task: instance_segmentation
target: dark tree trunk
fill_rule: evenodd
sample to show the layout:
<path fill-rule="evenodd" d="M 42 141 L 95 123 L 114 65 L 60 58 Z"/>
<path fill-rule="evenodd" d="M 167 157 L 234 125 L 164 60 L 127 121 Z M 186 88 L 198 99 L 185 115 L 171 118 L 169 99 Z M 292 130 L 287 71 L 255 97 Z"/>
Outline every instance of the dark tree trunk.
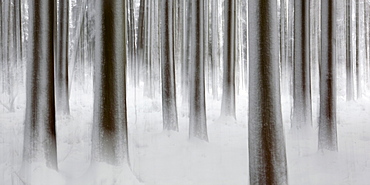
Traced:
<path fill-rule="evenodd" d="M 294 84 L 293 93 L 293 108 L 292 123 L 292 127 L 296 129 L 300 129 L 303 127 L 310 127 L 312 123 L 312 115 L 311 92 L 311 84 L 310 65 L 309 52 L 310 54 L 309 39 L 309 0 L 296 0 L 294 3 L 295 7 L 294 15 L 295 21 L 294 28 L 294 61 L 293 80 Z"/>
<path fill-rule="evenodd" d="M 92 148 L 92 162 L 105 162 L 114 165 L 120 165 L 129 161 L 128 148 L 127 120 L 126 99 L 126 38 L 125 25 L 126 17 L 125 0 L 97 0 L 96 3 L 96 44 L 95 78 L 94 81 L 94 116 L 93 125 Z"/>
<path fill-rule="evenodd" d="M 224 3 L 225 12 L 224 14 L 225 18 L 224 31 L 224 45 L 225 43 L 223 58 L 224 56 L 223 75 L 223 93 L 222 97 L 221 116 L 231 117 L 235 120 L 236 119 L 235 108 L 235 59 L 236 51 L 235 47 L 236 45 L 235 41 L 236 29 L 236 18 L 235 14 L 236 10 L 236 4 L 235 0 L 226 0 Z"/>
<path fill-rule="evenodd" d="M 136 75 L 138 83 L 140 82 L 141 77 L 140 73 L 143 67 L 144 59 L 145 40 L 146 27 L 145 26 L 145 11 L 146 13 L 145 4 L 146 0 L 140 0 L 139 14 L 138 21 L 138 27 L 137 46 L 138 57 L 137 62 Z M 143 76 L 145 76 L 146 75 L 141 75 Z"/>
<path fill-rule="evenodd" d="M 198 138 L 203 140 L 208 141 L 206 118 L 205 90 L 204 67 L 204 44 L 203 35 L 204 31 L 203 24 L 204 19 L 203 16 L 203 0 L 199 0 L 192 3 L 191 9 L 192 15 L 192 24 L 191 28 L 196 30 L 191 30 L 191 44 L 194 44 L 191 48 L 191 58 L 192 60 L 190 72 L 191 79 L 190 80 L 190 98 L 189 105 L 190 109 L 189 128 L 189 134 L 190 138 Z"/>
<path fill-rule="evenodd" d="M 336 24 L 335 11 L 335 0 L 322 0 L 321 3 L 321 44 L 321 54 L 320 77 L 320 110 L 319 127 L 319 131 L 318 146 L 320 150 L 325 149 L 335 151 L 338 149 L 337 139 L 336 112 L 336 72 L 335 49 L 335 45 L 333 45 L 335 38 L 335 28 Z"/>
<path fill-rule="evenodd" d="M 175 68 L 174 54 L 173 23 L 173 7 L 172 0 L 162 0 L 161 6 L 162 11 L 162 21 L 161 25 L 162 29 L 162 35 L 161 39 L 162 47 L 161 61 L 162 67 L 161 66 L 162 74 L 162 103 L 163 125 L 164 130 L 173 130 L 178 131 L 177 111 L 176 104 Z"/>
<path fill-rule="evenodd" d="M 281 185 L 288 184 L 286 155 L 282 117 L 281 109 L 279 75 L 279 47 L 277 9 L 277 1 L 273 0 L 260 1 L 258 0 L 249 1 L 249 33 L 250 59 L 249 88 L 249 117 L 248 115 L 249 164 L 250 184 L 277 184 Z"/>
<path fill-rule="evenodd" d="M 54 1 L 48 0 L 35 0 L 33 1 L 29 1 L 30 10 L 29 23 L 29 50 L 27 66 L 27 86 L 26 90 L 27 96 L 24 137 L 23 158 L 23 163 L 22 170 L 28 170 L 27 165 L 37 162 L 46 163 L 47 166 L 53 169 L 57 170 L 57 154 L 56 141 L 55 118 L 55 106 L 54 83 L 54 51 L 53 30 L 54 10 Z"/>

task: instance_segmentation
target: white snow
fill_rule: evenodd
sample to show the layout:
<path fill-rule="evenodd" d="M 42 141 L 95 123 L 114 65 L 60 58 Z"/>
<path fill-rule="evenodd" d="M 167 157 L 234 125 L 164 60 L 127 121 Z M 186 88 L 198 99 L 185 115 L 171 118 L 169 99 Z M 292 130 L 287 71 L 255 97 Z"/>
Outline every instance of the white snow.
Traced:
<path fill-rule="evenodd" d="M 35 167 L 33 173 L 33 183 L 38 185 L 47 184 L 73 184 L 116 184 L 171 185 L 175 184 L 188 185 L 230 185 L 244 185 L 249 183 L 247 120 L 247 95 L 242 90 L 236 97 L 237 118 L 236 123 L 228 123 L 219 119 L 221 102 L 214 100 L 207 93 L 207 118 L 209 142 L 188 139 L 188 111 L 186 105 L 181 105 L 182 100 L 178 100 L 179 122 L 179 132 L 162 131 L 162 121 L 160 96 L 153 100 L 143 97 L 142 87 L 135 91 L 129 86 L 128 99 L 128 108 L 130 161 L 131 171 L 128 166 L 117 167 L 105 164 L 90 164 L 91 133 L 93 97 L 92 93 L 86 94 L 74 87 L 71 97 L 71 117 L 57 117 L 57 137 L 59 172 L 47 169 L 41 165 Z M 288 165 L 288 171 L 289 185 L 304 185 L 353 184 L 357 185 L 368 184 L 370 169 L 370 97 L 365 97 L 355 102 L 345 102 L 343 98 L 338 98 L 338 130 L 339 148 L 338 152 L 317 151 L 317 122 L 314 116 L 314 128 L 311 133 L 305 136 L 295 134 L 290 131 L 290 104 L 287 97 L 283 97 L 282 101 Z M 18 99 L 16 113 L 10 113 L 0 107 L 0 185 L 6 185 L 16 184 L 22 158 L 24 106 L 25 96 L 21 94 Z M 314 101 L 313 108 L 317 107 L 318 102 Z M 135 116 L 135 105 L 136 104 L 137 116 Z M 137 99 L 132 98 L 135 92 Z"/>

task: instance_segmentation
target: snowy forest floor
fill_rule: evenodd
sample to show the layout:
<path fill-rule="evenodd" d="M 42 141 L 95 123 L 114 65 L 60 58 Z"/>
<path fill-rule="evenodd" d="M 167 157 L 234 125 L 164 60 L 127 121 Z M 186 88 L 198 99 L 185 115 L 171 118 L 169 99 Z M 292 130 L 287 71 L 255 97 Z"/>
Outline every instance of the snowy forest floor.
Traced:
<path fill-rule="evenodd" d="M 106 182 L 111 178 L 118 178 L 117 184 L 133 184 L 160 185 L 188 185 L 192 184 L 199 185 L 239 185 L 248 184 L 248 147 L 247 124 L 247 94 L 241 91 L 237 98 L 237 121 L 233 123 L 227 123 L 227 119 L 219 119 L 221 101 L 207 96 L 207 122 L 209 138 L 209 143 L 198 140 L 188 140 L 188 122 L 186 106 L 181 104 L 181 97 L 178 102 L 179 132 L 162 132 L 161 99 L 153 100 L 142 97 L 142 89 L 138 89 L 136 99 L 132 90 L 128 92 L 128 115 L 130 159 L 132 170 L 137 179 L 128 170 L 99 173 L 99 177 L 91 177 Z M 352 184 L 357 185 L 368 184 L 370 169 L 370 98 L 366 97 L 355 102 L 346 102 L 338 97 L 338 132 L 339 152 L 321 152 L 317 150 L 317 117 L 312 130 L 308 135 L 297 134 L 290 129 L 290 103 L 285 97 L 282 101 L 288 164 L 289 185 L 305 185 Z M 57 138 L 59 169 L 59 177 L 67 184 L 89 184 L 93 181 L 87 179 L 85 175 L 90 166 L 91 131 L 93 108 L 93 99 L 92 92 L 88 94 L 73 90 L 71 98 L 71 117 L 57 117 Z M 24 94 L 18 97 L 16 112 L 10 113 L 0 107 L 0 184 L 10 185 L 15 174 L 20 168 L 22 160 L 23 130 L 25 99 Z M 51 175 L 43 178 L 50 178 L 50 182 L 55 182 Z M 317 106 L 316 101 L 314 105 L 314 112 Z"/>

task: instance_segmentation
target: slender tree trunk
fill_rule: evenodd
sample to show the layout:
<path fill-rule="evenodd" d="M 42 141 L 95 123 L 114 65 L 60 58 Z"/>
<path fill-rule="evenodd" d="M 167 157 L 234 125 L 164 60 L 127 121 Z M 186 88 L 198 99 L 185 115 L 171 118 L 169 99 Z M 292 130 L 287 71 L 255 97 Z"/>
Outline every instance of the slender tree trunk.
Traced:
<path fill-rule="evenodd" d="M 360 36 L 360 21 L 359 4 L 359 0 L 355 0 L 356 4 L 356 76 L 357 84 L 356 82 L 357 88 L 357 98 L 361 98 L 362 96 L 362 91 L 361 78 L 360 80 L 361 74 L 361 66 L 362 68 L 360 61 L 360 40 L 359 42 Z"/>
<path fill-rule="evenodd" d="M 347 0 L 346 3 L 346 97 L 347 101 L 351 101 L 354 100 L 354 92 L 353 73 L 352 54 L 352 43 L 351 20 L 352 14 L 351 9 L 351 1 L 353 0 Z"/>
<path fill-rule="evenodd" d="M 212 82 L 212 92 L 213 98 L 217 99 L 218 97 L 218 69 L 218 62 L 219 64 L 218 56 L 219 51 L 218 44 L 218 0 L 212 0 L 212 22 L 211 20 L 212 27 L 212 31 L 211 40 L 212 44 L 211 49 L 211 60 Z"/>
<path fill-rule="evenodd" d="M 311 92 L 311 86 L 310 63 L 309 54 L 310 50 L 309 43 L 309 0 L 296 0 L 294 3 L 295 7 L 294 16 L 295 21 L 294 28 L 294 60 L 293 80 L 294 84 L 293 104 L 292 127 L 296 129 L 300 129 L 303 127 L 310 127 L 312 124 L 312 115 Z"/>
<path fill-rule="evenodd" d="M 294 53 L 294 8 L 294 0 L 288 0 L 288 32 L 287 51 L 286 58 L 287 56 L 286 65 L 288 77 L 287 82 L 289 84 L 288 87 L 289 88 L 288 91 L 290 96 L 293 97 L 293 71 Z"/>
<path fill-rule="evenodd" d="M 253 0 L 248 3 L 249 9 L 249 31 L 250 53 L 249 96 L 249 121 L 248 125 L 249 149 L 249 164 L 250 184 L 277 184 L 281 185 L 288 184 L 286 154 L 281 110 L 279 72 L 279 47 L 277 11 L 277 1 L 273 0 L 260 1 L 258 0 Z"/>
<path fill-rule="evenodd" d="M 69 23 L 69 0 L 63 0 L 59 2 L 58 10 L 59 9 L 58 13 L 58 17 L 59 23 L 57 29 L 57 38 L 56 47 L 57 45 L 56 54 L 57 54 L 56 61 L 55 70 L 56 74 L 55 76 L 56 98 L 56 110 L 60 113 L 66 115 L 70 115 L 69 105 L 68 74 L 68 51 L 69 31 L 68 27 Z"/>
<path fill-rule="evenodd" d="M 224 18 L 225 16 L 224 33 L 224 45 L 225 43 L 223 58 L 224 56 L 223 75 L 223 90 L 221 110 L 221 116 L 231 117 L 235 120 L 236 119 L 235 108 L 235 64 L 236 56 L 235 58 L 236 50 L 235 36 L 236 34 L 236 19 L 235 15 L 236 9 L 236 4 L 235 0 L 226 0 L 224 3 L 225 9 Z"/>
<path fill-rule="evenodd" d="M 125 8 L 126 0 L 96 0 L 96 13 L 96 52 L 94 88 L 94 116 L 93 125 L 92 148 L 92 162 L 105 162 L 114 165 L 119 165 L 129 162 L 128 146 L 126 95 L 126 36 L 125 30 L 127 13 Z"/>
<path fill-rule="evenodd" d="M 45 163 L 50 168 L 57 170 L 57 154 L 55 122 L 55 106 L 54 83 L 54 51 L 53 30 L 54 10 L 54 1 L 48 0 L 35 0 L 29 2 L 30 17 L 29 28 L 29 50 L 27 66 L 27 85 L 26 89 L 27 97 L 24 135 L 22 172 L 26 173 L 30 172 L 28 166 L 35 162 Z"/>
<path fill-rule="evenodd" d="M 242 1 L 242 17 L 244 17 L 243 30 L 243 37 L 242 37 L 244 44 L 243 51 L 244 55 L 243 59 L 244 63 L 244 84 L 246 92 L 248 90 L 249 78 L 249 72 L 248 68 L 249 62 L 249 52 L 248 39 L 249 41 L 248 34 L 248 1 Z"/>
<path fill-rule="evenodd" d="M 162 34 L 161 40 L 162 46 L 161 62 L 162 66 L 161 68 L 162 74 L 161 73 L 162 80 L 162 103 L 163 125 L 164 130 L 173 130 L 178 131 L 177 111 L 176 104 L 175 67 L 174 53 L 173 20 L 173 7 L 172 0 L 162 0 L 161 4 L 162 10 L 162 22 L 161 20 Z"/>
<path fill-rule="evenodd" d="M 138 82 L 139 84 L 140 82 L 140 76 L 139 74 L 143 67 L 144 56 L 145 38 L 145 1 L 147 0 L 140 0 L 140 4 L 138 22 L 138 36 L 137 41 L 138 57 L 136 74 Z M 143 76 L 145 76 L 144 74 Z"/>
<path fill-rule="evenodd" d="M 21 12 L 21 0 L 15 0 L 16 25 L 16 31 L 15 29 L 16 35 L 17 54 L 17 77 L 18 75 L 17 79 L 23 83 L 23 71 L 22 64 L 23 66 L 22 57 L 22 31 Z"/>
<path fill-rule="evenodd" d="M 9 1 L 4 1 L 3 4 L 3 17 L 2 21 L 3 27 L 3 44 L 2 42 L 3 50 L 3 72 L 4 70 L 3 77 L 3 92 L 7 92 L 6 91 L 8 88 L 8 73 L 9 73 L 7 69 L 8 69 L 9 62 L 9 39 L 8 41 L 9 34 L 8 29 L 9 31 L 9 21 L 10 23 L 9 16 Z"/>
<path fill-rule="evenodd" d="M 192 15 L 192 21 L 191 28 L 195 29 L 191 31 L 191 44 L 193 45 L 191 53 L 191 58 L 192 60 L 190 72 L 191 79 L 190 80 L 190 98 L 189 105 L 190 109 L 189 126 L 189 134 L 190 138 L 198 138 L 203 140 L 208 141 L 206 118 L 205 90 L 204 67 L 204 32 L 203 23 L 204 19 L 203 8 L 203 0 L 199 0 L 192 3 L 191 9 Z"/>
<path fill-rule="evenodd" d="M 209 51 L 209 14 L 208 9 L 209 11 L 208 5 L 208 1 L 210 0 L 203 0 L 203 8 L 204 27 L 203 25 L 204 31 L 204 53 L 205 71 L 205 78 L 206 78 L 205 82 L 207 83 L 206 88 L 206 92 L 210 92 L 210 72 L 211 68 L 210 68 Z"/>
<path fill-rule="evenodd" d="M 149 46 L 148 48 L 149 34 L 148 36 L 149 30 L 149 6 L 150 0 L 145 0 L 144 5 L 145 5 L 144 8 L 144 31 L 143 50 L 142 69 L 142 76 L 144 76 L 144 96 L 151 98 L 150 86 L 149 80 L 150 82 L 149 75 L 150 77 L 149 64 L 149 60 L 148 56 L 149 52 L 148 53 Z"/>
<path fill-rule="evenodd" d="M 287 74 L 286 68 L 285 63 L 286 65 L 286 59 L 285 54 L 286 56 L 285 34 L 285 13 L 286 9 L 285 8 L 285 0 L 280 0 L 280 40 L 280 61 L 281 69 L 282 75 L 281 73 L 283 91 L 281 92 L 286 92 L 287 89 L 289 85 L 286 80 L 288 75 Z"/>
<path fill-rule="evenodd" d="M 336 111 L 336 72 L 335 49 L 335 45 L 333 45 L 336 36 L 335 31 L 336 24 L 335 9 L 335 0 L 321 0 L 321 41 L 321 54 L 320 77 L 320 110 L 319 127 L 319 131 L 318 146 L 320 150 L 324 149 L 336 151 L 338 148 L 337 140 Z"/>
<path fill-rule="evenodd" d="M 129 0 L 127 9 L 129 9 L 128 28 L 128 52 L 129 65 L 131 70 L 129 71 L 130 73 L 130 81 L 132 86 L 135 87 L 136 87 L 137 84 L 135 72 L 136 68 L 136 53 L 135 34 L 135 17 L 134 2 L 133 0 Z"/>
<path fill-rule="evenodd" d="M 370 56 L 369 49 L 369 36 L 370 38 L 369 29 L 370 21 L 369 16 L 370 18 L 369 13 L 370 9 L 368 8 L 370 8 L 368 4 L 367 0 L 365 0 L 364 4 L 365 8 L 364 7 L 365 11 L 365 40 L 366 56 L 366 62 L 368 66 L 368 69 L 369 69 Z M 368 70 L 368 74 L 367 75 L 369 76 L 370 71 Z"/>
<path fill-rule="evenodd" d="M 184 56 L 182 64 L 182 100 L 183 104 L 187 104 L 189 100 L 189 75 L 189 71 L 191 64 L 194 61 L 191 61 L 191 57 L 194 55 L 191 48 L 194 47 L 194 43 L 190 42 L 193 33 L 191 33 L 194 20 L 193 16 L 193 11 L 192 7 L 195 2 L 191 1 L 183 1 L 186 2 L 186 15 L 185 17 L 187 18 L 186 22 L 185 20 L 186 24 L 184 31 L 186 30 L 186 32 L 184 35 L 185 37 L 184 42 L 185 40 Z"/>

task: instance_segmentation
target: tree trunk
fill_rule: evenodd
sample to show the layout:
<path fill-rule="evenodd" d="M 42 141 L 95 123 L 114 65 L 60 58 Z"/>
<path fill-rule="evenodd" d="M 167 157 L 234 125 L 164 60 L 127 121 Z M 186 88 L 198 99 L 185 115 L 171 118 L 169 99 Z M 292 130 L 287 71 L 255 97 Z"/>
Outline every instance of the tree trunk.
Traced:
<path fill-rule="evenodd" d="M 128 37 L 128 53 L 129 65 L 131 70 L 129 71 L 130 77 L 131 86 L 136 87 L 137 84 L 135 71 L 136 69 L 135 62 L 136 64 L 136 53 L 135 34 L 135 17 L 134 2 L 133 0 L 129 0 L 128 3 L 127 9 L 129 9 L 128 28 L 127 27 Z"/>
<path fill-rule="evenodd" d="M 69 33 L 68 29 L 69 21 L 69 0 L 63 0 L 59 1 L 58 12 L 58 17 L 59 23 L 57 28 L 57 38 L 56 47 L 57 45 L 56 54 L 57 54 L 56 61 L 55 70 L 56 74 L 55 76 L 56 98 L 56 108 L 57 112 L 66 115 L 70 114 L 69 102 L 68 77 L 68 50 Z"/>
<path fill-rule="evenodd" d="M 250 184 L 277 184 L 281 185 L 288 184 L 286 155 L 282 117 L 281 109 L 279 75 L 279 47 L 277 11 L 277 1 L 273 0 L 260 1 L 258 0 L 249 1 L 249 17 L 250 53 L 249 96 L 248 137 L 249 135 L 249 164 Z"/>
<path fill-rule="evenodd" d="M 30 170 L 27 166 L 33 163 L 44 163 L 49 167 L 56 170 L 58 169 L 57 160 L 56 135 L 55 124 L 55 106 L 54 83 L 54 51 L 53 30 L 54 10 L 54 1 L 48 0 L 35 0 L 29 2 L 29 19 L 29 50 L 27 66 L 27 85 L 26 89 L 27 97 L 24 135 L 23 154 L 23 159 L 22 170 Z"/>
<path fill-rule="evenodd" d="M 212 7 L 211 11 L 212 15 L 211 24 L 211 44 L 212 44 L 210 48 L 211 64 L 211 72 L 212 90 L 212 94 L 214 99 L 218 99 L 218 72 L 219 68 L 218 67 L 219 60 L 218 35 L 218 0 L 213 0 L 211 3 Z"/>
<path fill-rule="evenodd" d="M 203 140 L 208 141 L 206 118 L 205 90 L 204 67 L 204 32 L 203 23 L 204 19 L 203 10 L 203 0 L 193 1 L 191 8 L 192 15 L 191 34 L 191 60 L 192 60 L 190 72 L 191 79 L 190 80 L 190 102 L 189 100 L 190 113 L 189 134 L 190 138 L 198 138 Z"/>
<path fill-rule="evenodd" d="M 347 101 L 351 101 L 354 100 L 354 87 L 353 78 L 354 80 L 353 73 L 352 54 L 352 43 L 351 20 L 352 16 L 351 5 L 351 1 L 353 0 L 347 0 L 346 9 L 346 99 Z"/>
<path fill-rule="evenodd" d="M 137 46 L 138 54 L 137 67 L 136 74 L 138 82 L 139 84 L 140 82 L 140 78 L 142 78 L 140 74 L 141 71 L 143 67 L 144 56 L 145 40 L 145 10 L 146 12 L 145 5 L 145 1 L 147 0 L 140 0 L 140 4 L 138 22 L 138 27 Z M 142 76 L 146 76 L 144 75 L 142 75 Z"/>
<path fill-rule="evenodd" d="M 287 51 L 286 58 L 287 56 L 286 62 L 286 66 L 285 64 L 287 71 L 286 69 L 288 76 L 288 80 L 287 78 L 289 96 L 293 97 L 293 71 L 294 51 L 294 0 L 288 0 L 288 35 L 287 48 L 286 53 Z"/>
<path fill-rule="evenodd" d="M 195 43 L 189 42 L 194 38 L 191 38 L 193 34 L 191 32 L 193 28 L 192 26 L 194 25 L 193 22 L 194 22 L 193 13 L 194 10 L 192 9 L 193 5 L 195 2 L 191 1 L 184 1 L 184 3 L 186 2 L 186 7 L 184 7 L 186 10 L 186 16 L 187 20 L 184 20 L 186 25 L 184 31 L 186 30 L 186 32 L 184 35 L 184 46 L 185 46 L 184 50 L 184 54 L 182 64 L 182 89 L 181 87 L 182 95 L 182 100 L 183 104 L 187 104 L 189 100 L 189 71 L 190 67 L 189 67 L 193 61 L 191 61 L 192 56 L 194 55 L 192 52 L 192 46 L 193 48 Z"/>
<path fill-rule="evenodd" d="M 21 12 L 21 0 L 15 0 L 16 25 L 16 31 L 15 29 L 16 35 L 17 54 L 17 77 L 18 75 L 17 79 L 23 83 L 23 69 L 22 64 L 23 66 L 22 57 L 22 26 L 21 17 L 22 19 Z"/>
<path fill-rule="evenodd" d="M 294 27 L 295 27 L 294 32 L 294 61 L 293 80 L 294 84 L 293 93 L 293 108 L 292 123 L 292 127 L 296 129 L 300 129 L 303 127 L 310 127 L 312 124 L 312 116 L 311 93 L 311 84 L 310 65 L 309 52 L 310 54 L 309 39 L 309 0 L 296 0 L 294 3 L 295 6 L 294 17 L 295 22 Z"/>
<path fill-rule="evenodd" d="M 369 68 L 370 57 L 369 48 L 369 40 L 370 42 L 369 37 L 370 37 L 369 32 L 370 19 L 368 18 L 370 18 L 369 14 L 370 16 L 369 10 L 370 12 L 369 6 L 367 1 L 364 2 L 365 10 L 365 41 L 366 55 L 366 59 L 368 67 L 368 70 Z M 369 69 L 367 75 L 369 75 L 370 71 Z"/>
<path fill-rule="evenodd" d="M 320 109 L 318 146 L 320 150 L 325 149 L 335 151 L 338 149 L 337 140 L 336 111 L 336 72 L 335 49 L 335 45 L 333 45 L 336 36 L 335 31 L 336 22 L 335 13 L 335 0 L 322 0 L 321 3 L 321 44 L 321 54 L 320 77 Z"/>
<path fill-rule="evenodd" d="M 114 165 L 119 165 L 129 162 L 128 147 L 126 96 L 126 37 L 125 32 L 126 20 L 126 16 L 125 0 L 96 0 L 96 12 L 96 55 L 95 68 L 94 91 L 94 116 L 93 125 L 92 148 L 92 162 L 105 162 Z"/>
<path fill-rule="evenodd" d="M 161 73 L 162 81 L 162 103 L 163 125 L 164 130 L 173 130 L 178 131 L 177 111 L 176 104 L 175 67 L 174 55 L 173 18 L 173 7 L 172 0 L 162 0 L 161 4 L 162 10 L 162 19 L 161 23 L 162 31 L 162 35 L 161 39 L 162 47 L 161 61 L 162 67 L 161 66 L 162 75 Z"/>
<path fill-rule="evenodd" d="M 281 73 L 282 83 L 282 88 L 283 86 L 282 92 L 286 92 L 286 89 L 287 91 L 289 85 L 286 80 L 288 76 L 286 68 L 286 57 L 285 32 L 285 22 L 286 17 L 285 14 L 286 12 L 285 5 L 286 7 L 285 0 L 280 0 L 280 28 L 279 26 L 280 32 L 280 61 L 281 69 L 282 75 Z"/>
<path fill-rule="evenodd" d="M 248 47 L 248 8 L 248 2 L 246 1 L 242 1 L 242 13 L 241 17 L 243 18 L 244 16 L 244 22 L 242 25 L 243 28 L 242 39 L 244 43 L 243 50 L 243 55 L 244 69 L 244 90 L 248 91 L 248 87 L 249 81 L 248 83 L 249 77 L 248 64 L 249 62 L 248 57 L 249 59 L 248 52 L 249 52 Z"/>
<path fill-rule="evenodd" d="M 224 33 L 224 45 L 225 43 L 223 58 L 224 56 L 223 79 L 223 93 L 222 97 L 221 116 L 230 117 L 236 120 L 235 107 L 235 62 L 236 58 L 235 56 L 236 52 L 235 45 L 236 47 L 235 41 L 236 29 L 236 15 L 235 17 L 236 4 L 235 0 L 226 0 L 224 3 L 225 9 L 224 18 L 225 16 Z"/>
<path fill-rule="evenodd" d="M 355 0 L 356 4 L 356 69 L 357 93 L 357 98 L 361 98 L 362 96 L 362 91 L 361 78 L 360 80 L 361 74 L 361 66 L 362 68 L 360 61 L 360 40 L 359 42 L 360 36 L 360 22 L 359 5 L 359 0 Z"/>

